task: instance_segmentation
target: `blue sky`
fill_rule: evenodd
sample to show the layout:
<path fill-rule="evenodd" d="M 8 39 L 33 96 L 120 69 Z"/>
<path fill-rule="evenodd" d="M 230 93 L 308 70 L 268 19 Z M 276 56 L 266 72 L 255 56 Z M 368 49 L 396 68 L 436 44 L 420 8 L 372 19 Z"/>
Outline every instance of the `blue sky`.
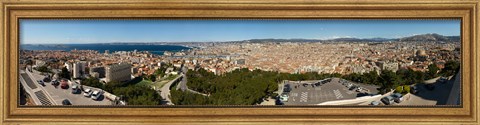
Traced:
<path fill-rule="evenodd" d="M 460 35 L 460 20 L 45 20 L 23 19 L 20 22 L 20 44 L 71 44 L 94 43 L 127 42 L 192 42 L 215 41 L 225 41 L 255 39 L 271 38 L 286 39 L 296 38 L 315 39 L 328 39 L 345 37 L 366 38 L 380 37 L 385 38 L 397 38 L 419 34 L 432 33 L 436 33 L 449 36 Z"/>

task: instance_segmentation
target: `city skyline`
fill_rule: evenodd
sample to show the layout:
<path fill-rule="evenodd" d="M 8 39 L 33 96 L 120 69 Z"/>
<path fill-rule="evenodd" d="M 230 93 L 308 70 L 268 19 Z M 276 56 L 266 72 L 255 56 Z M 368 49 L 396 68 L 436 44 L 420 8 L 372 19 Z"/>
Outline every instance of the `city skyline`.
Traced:
<path fill-rule="evenodd" d="M 204 42 L 235 41 L 253 39 L 318 39 L 322 40 L 340 38 L 398 38 L 429 33 L 435 33 L 446 36 L 460 36 L 460 20 L 28 20 L 20 20 L 21 35 L 20 38 L 20 44 L 78 44 L 101 43 L 128 42 L 136 43 L 141 42 Z"/>

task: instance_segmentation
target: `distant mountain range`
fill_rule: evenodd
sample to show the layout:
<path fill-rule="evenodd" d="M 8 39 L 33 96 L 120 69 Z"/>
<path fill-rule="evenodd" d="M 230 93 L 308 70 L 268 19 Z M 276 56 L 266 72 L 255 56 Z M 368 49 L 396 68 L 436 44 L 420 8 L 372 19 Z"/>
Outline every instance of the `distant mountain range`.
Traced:
<path fill-rule="evenodd" d="M 445 42 L 451 41 L 455 42 L 460 41 L 460 36 L 445 36 L 433 33 L 434 34 L 429 34 L 415 35 L 413 36 L 400 38 L 399 41 L 447 41 Z"/>
<path fill-rule="evenodd" d="M 459 42 L 460 40 L 460 36 L 445 36 L 434 33 L 429 33 L 431 34 L 424 34 L 411 36 L 407 37 L 397 38 L 390 38 L 392 39 L 386 38 L 340 38 L 323 40 L 317 39 L 254 39 L 239 41 L 233 41 L 236 42 L 250 42 L 254 43 L 261 42 L 387 42 L 408 41 L 417 41 L 422 42 L 433 41 L 454 42 Z"/>

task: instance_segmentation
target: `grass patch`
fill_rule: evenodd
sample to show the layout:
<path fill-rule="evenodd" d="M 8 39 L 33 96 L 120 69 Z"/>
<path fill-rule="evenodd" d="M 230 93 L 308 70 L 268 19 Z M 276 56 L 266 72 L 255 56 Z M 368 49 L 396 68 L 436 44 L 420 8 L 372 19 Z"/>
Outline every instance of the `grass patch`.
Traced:
<path fill-rule="evenodd" d="M 175 79 L 178 75 L 168 75 L 170 76 L 166 76 L 168 77 L 163 80 L 165 80 L 170 81 Z"/>
<path fill-rule="evenodd" d="M 149 87 L 153 85 L 152 81 L 148 80 L 143 80 L 141 81 L 135 85 L 139 86 L 148 86 Z"/>

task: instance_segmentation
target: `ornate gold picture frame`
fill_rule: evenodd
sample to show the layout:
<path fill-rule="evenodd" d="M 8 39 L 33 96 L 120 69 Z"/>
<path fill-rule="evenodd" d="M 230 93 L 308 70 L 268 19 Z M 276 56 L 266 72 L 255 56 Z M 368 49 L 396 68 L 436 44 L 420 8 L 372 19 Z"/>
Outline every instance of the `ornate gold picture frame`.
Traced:
<path fill-rule="evenodd" d="M 65 124 L 77 123 L 82 124 L 162 124 L 282 124 L 288 123 L 305 124 L 313 123 L 374 124 L 422 124 L 426 123 L 439 124 L 479 124 L 478 118 L 478 77 L 478 41 L 479 1 L 447 0 L 439 0 L 417 1 L 410 0 L 402 1 L 384 1 L 378 0 L 356 1 L 336 1 L 332 0 L 318 1 L 300 1 L 296 0 L 276 1 L 271 0 L 255 1 L 244 1 L 240 0 L 224 1 L 205 0 L 199 1 L 188 0 L 176 1 L 95 1 L 91 0 L 66 2 L 54 0 L 48 1 L 26 1 L 5 0 L 0 3 L 2 16 L 1 24 L 2 34 L 0 75 L 1 85 L 0 99 L 2 124 L 14 124 L 31 123 L 46 124 L 50 123 Z M 19 60 L 19 19 L 44 19 L 54 19 L 461 19 L 461 72 L 462 90 L 461 107 L 319 107 L 264 107 L 260 106 L 246 107 L 230 107 L 226 106 L 210 107 L 136 107 L 24 107 L 18 106 Z"/>

